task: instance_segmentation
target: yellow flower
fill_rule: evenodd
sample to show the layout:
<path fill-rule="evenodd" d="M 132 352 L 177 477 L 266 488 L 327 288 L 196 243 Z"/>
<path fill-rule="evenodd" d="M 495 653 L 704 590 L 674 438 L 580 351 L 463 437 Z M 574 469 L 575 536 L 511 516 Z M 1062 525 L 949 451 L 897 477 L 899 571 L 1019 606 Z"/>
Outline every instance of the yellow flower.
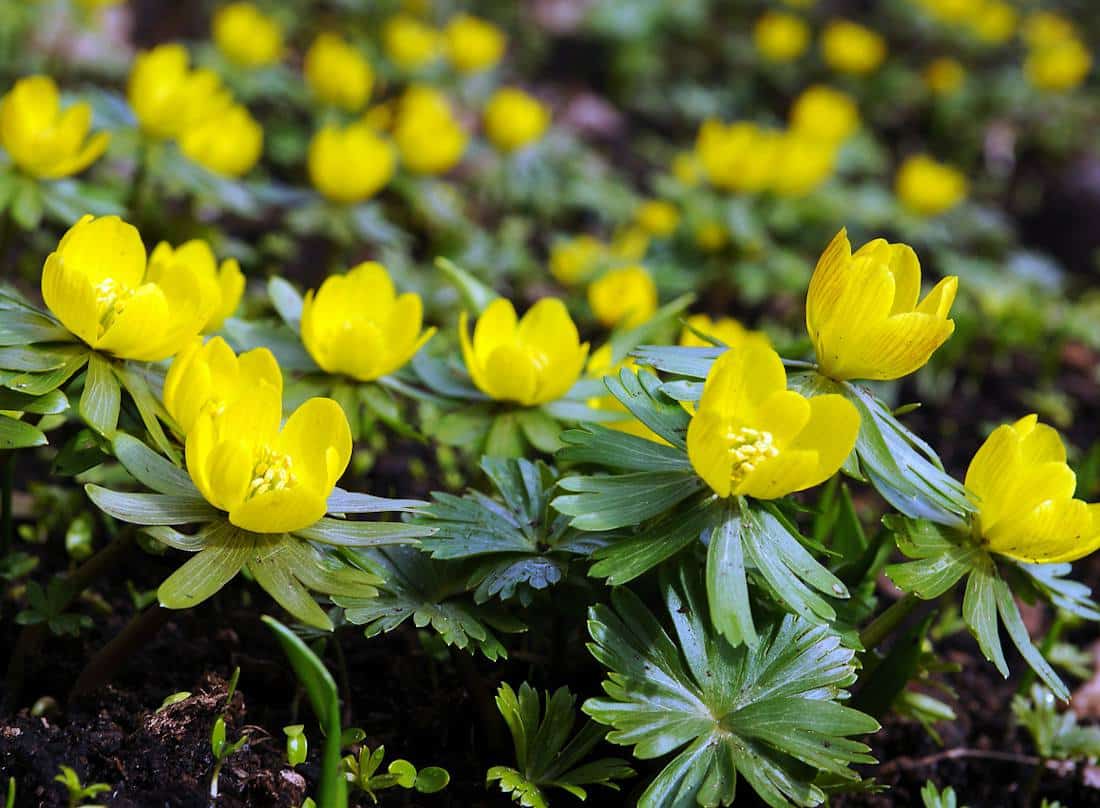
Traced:
<path fill-rule="evenodd" d="M 588 290 L 588 301 L 596 318 L 608 328 L 617 327 L 632 328 L 645 322 L 653 316 L 658 304 L 658 297 L 655 283 L 645 268 L 639 265 L 633 265 L 610 270 L 590 284 Z"/>
<path fill-rule="evenodd" d="M 412 172 L 420 174 L 442 174 L 452 169 L 460 160 L 467 146 L 467 134 L 455 116 L 447 98 L 441 91 L 422 85 L 414 85 L 407 89 L 401 99 L 393 136 L 403 164 Z"/>
<path fill-rule="evenodd" d="M 280 429 L 282 396 L 274 386 L 261 382 L 244 391 L 241 396 L 218 412 L 209 408 L 200 413 L 187 437 L 185 450 L 188 473 L 208 503 L 227 513 L 230 522 L 240 528 L 259 533 L 284 533 L 308 527 L 326 514 L 328 498 L 351 458 L 352 440 L 347 419 L 339 404 L 328 398 L 311 398 L 300 406 Z"/>
<path fill-rule="evenodd" d="M 18 80 L 14 86 L 0 101 L 0 141 L 14 164 L 29 175 L 44 179 L 56 179 L 78 173 L 97 159 L 106 150 L 110 137 L 108 133 L 102 132 L 88 138 L 92 120 L 92 108 L 82 101 L 61 111 L 59 90 L 51 77 L 45 76 L 32 76 Z"/>
<path fill-rule="evenodd" d="M 199 333 L 217 302 L 204 294 L 203 286 L 184 264 L 175 262 L 164 268 L 155 281 L 146 276 L 146 253 L 137 229 L 114 216 L 95 218 L 87 214 L 66 233 L 44 264 L 41 289 L 46 304 L 63 325 L 91 348 L 126 359 L 157 361 L 173 356 Z"/>
<path fill-rule="evenodd" d="M 687 431 L 688 456 L 697 474 L 721 497 L 748 496 L 760 499 L 773 499 L 820 484 L 835 474 L 853 449 L 861 421 L 855 407 L 840 395 L 831 394 L 808 398 L 787 389 L 786 374 L 780 357 L 762 338 L 746 338 L 739 349 L 727 351 L 716 360 L 708 374 L 701 399 Z"/>
<path fill-rule="evenodd" d="M 576 327 L 562 302 L 554 298 L 542 298 L 518 321 L 511 301 L 501 298 L 492 302 L 479 317 L 471 340 L 468 331 L 468 317 L 465 311 L 460 315 L 459 332 L 464 361 L 471 378 L 479 389 L 494 399 L 512 401 L 525 406 L 533 406 L 556 400 L 566 394 L 579 377 L 588 354 L 589 346 L 581 343 Z"/>
<path fill-rule="evenodd" d="M 315 39 L 306 54 L 304 61 L 304 72 L 306 81 L 313 94 L 323 103 L 352 112 L 358 111 L 366 102 L 370 94 L 374 78 L 371 66 L 359 51 L 336 34 L 322 32 Z"/>
<path fill-rule="evenodd" d="M 1024 23 L 1022 33 L 1024 39 L 1029 46 L 1035 48 L 1051 45 L 1077 38 L 1077 29 L 1073 22 L 1061 15 L 1051 11 L 1038 11 L 1029 15 Z"/>
<path fill-rule="evenodd" d="M 618 420 L 599 423 L 609 428 L 659 443 L 668 445 L 667 441 L 655 433 L 647 426 L 630 413 L 626 406 L 613 395 L 607 393 L 601 396 L 590 398 L 586 403 L 591 409 L 620 413 L 624 416 Z M 629 357 L 616 364 L 612 362 L 612 345 L 607 343 L 593 353 L 588 361 L 587 376 L 599 379 L 607 375 L 617 376 L 621 369 L 627 368 L 636 372 L 651 372 L 639 367 L 634 359 Z"/>
<path fill-rule="evenodd" d="M 602 241 L 588 234 L 583 234 L 572 238 L 555 242 L 551 249 L 549 259 L 549 269 L 554 278 L 564 285 L 572 285 L 585 280 L 592 274 L 606 255 L 607 247 Z"/>
<path fill-rule="evenodd" d="M 702 167 L 696 154 L 692 151 L 678 152 L 673 158 L 672 167 L 673 176 L 682 184 L 689 187 L 695 187 L 703 177 Z"/>
<path fill-rule="evenodd" d="M 715 320 L 705 314 L 696 314 L 687 318 L 687 324 L 697 331 L 720 341 L 730 348 L 739 348 L 747 338 L 762 339 L 767 342 L 767 337 L 762 332 L 750 331 L 734 318 L 724 317 Z M 713 344 L 702 339 L 691 330 L 685 327 L 680 336 L 679 345 L 690 347 L 713 347 Z"/>
<path fill-rule="evenodd" d="M 180 273 L 187 273 L 199 283 L 201 298 L 208 303 L 209 313 L 202 327 L 203 333 L 213 333 L 220 329 L 225 320 L 235 312 L 243 294 L 245 283 L 245 278 L 236 259 L 230 258 L 217 265 L 215 256 L 207 241 L 195 238 L 174 249 L 166 242 L 159 243 L 150 256 L 146 274 L 146 281 L 160 284 L 162 279 Z"/>
<path fill-rule="evenodd" d="M 931 91 L 940 95 L 950 95 L 957 91 L 962 85 L 966 77 L 965 69 L 957 60 L 949 58 L 939 58 L 930 63 L 926 68 L 923 74 L 924 81 Z"/>
<path fill-rule="evenodd" d="M 232 61 L 245 67 L 255 68 L 278 62 L 283 54 L 283 34 L 280 26 L 276 20 L 266 15 L 251 2 L 234 2 L 220 8 L 214 15 L 212 23 L 212 33 L 214 41 L 220 51 Z"/>
<path fill-rule="evenodd" d="M 262 154 L 264 135 L 262 127 L 243 105 L 235 104 L 218 112 L 201 123 L 183 132 L 179 140 L 181 151 L 190 159 L 212 172 L 222 176 L 236 178 L 248 173 L 255 165 Z"/>
<path fill-rule="evenodd" d="M 196 337 L 177 354 L 165 377 L 162 398 L 168 412 L 186 435 L 190 432 L 201 414 L 209 411 L 216 415 L 251 391 L 264 384 L 274 387 L 281 398 L 283 386 L 281 371 L 273 354 L 266 348 L 257 348 L 237 356 L 221 337 L 215 337 L 203 343 L 202 337 Z"/>
<path fill-rule="evenodd" d="M 854 379 L 885 380 L 900 378 L 921 368 L 954 331 L 954 322 L 947 317 L 957 291 L 958 279 L 952 275 L 940 281 L 918 305 L 922 277 L 918 259 L 911 247 L 877 239 L 866 244 L 853 255 L 845 230 L 841 230 L 822 254 L 811 279 L 807 297 L 806 323 L 822 374 L 838 380 Z"/>
<path fill-rule="evenodd" d="M 679 226 L 680 218 L 680 213 L 675 204 L 662 200 L 645 200 L 635 211 L 634 217 L 635 223 L 652 236 L 660 238 L 672 235 Z"/>
<path fill-rule="evenodd" d="M 180 44 L 165 44 L 139 54 L 136 58 L 129 78 L 128 89 L 129 102 L 142 129 L 147 135 L 158 138 L 175 138 L 233 103 L 231 95 L 214 72 L 204 69 L 190 70 L 188 51 Z"/>
<path fill-rule="evenodd" d="M 497 90 L 489 100 L 484 112 L 484 124 L 487 136 L 494 145 L 502 151 L 509 152 L 519 149 L 541 138 L 550 123 L 549 109 L 536 98 L 517 88 L 508 87 Z"/>
<path fill-rule="evenodd" d="M 416 293 L 397 294 L 385 266 L 374 262 L 364 262 L 343 275 L 332 275 L 323 282 L 319 290 L 308 292 L 304 300 L 301 317 L 301 338 L 310 354 L 320 367 L 329 373 L 346 375 L 363 382 L 372 381 L 396 371 L 410 360 L 436 331 L 433 327 L 422 332 L 422 300 Z"/>
<path fill-rule="evenodd" d="M 804 53 L 809 43 L 810 35 L 809 27 L 802 18 L 789 13 L 769 11 L 764 14 L 756 21 L 753 32 L 754 43 L 757 50 L 767 59 L 774 62 L 789 62 L 795 60 Z"/>
<path fill-rule="evenodd" d="M 938 162 L 926 155 L 916 155 L 907 159 L 900 168 L 896 177 L 895 190 L 898 197 L 906 208 L 920 216 L 935 216 L 954 207 L 965 198 L 968 188 L 966 177 L 956 169 Z"/>
<path fill-rule="evenodd" d="M 969 22 L 980 40 L 990 44 L 1001 44 L 1006 42 L 1015 34 L 1019 18 L 1018 11 L 1009 3 L 998 0 L 990 0 L 983 4 Z"/>
<path fill-rule="evenodd" d="M 802 197 L 813 191 L 832 176 L 835 169 L 838 146 L 832 142 L 805 135 L 799 130 L 782 133 L 776 142 L 774 164 L 769 188 L 779 195 L 789 197 Z"/>
<path fill-rule="evenodd" d="M 648 232 L 639 226 L 631 225 L 623 228 L 616 232 L 612 241 L 608 248 L 608 253 L 611 258 L 621 261 L 634 262 L 644 258 L 649 248 L 650 236 Z"/>
<path fill-rule="evenodd" d="M 972 459 L 965 478 L 965 486 L 977 496 L 979 508 L 974 527 L 984 544 L 992 551 L 1026 563 L 1074 562 L 1100 548 L 1100 506 L 1075 499 L 1076 476 L 1066 463 L 1066 452 L 1058 432 L 1050 426 L 1037 422 L 1037 415 L 1031 414 L 1010 425 L 1004 424 L 994 430 Z"/>
<path fill-rule="evenodd" d="M 460 73 L 474 73 L 492 68 L 499 62 L 504 52 L 507 40 L 502 30 L 489 22 L 463 12 L 450 19 L 443 32 L 447 57 Z"/>
<path fill-rule="evenodd" d="M 78 5 L 87 11 L 93 12 L 113 6 L 122 4 L 125 0 L 77 0 Z"/>
<path fill-rule="evenodd" d="M 860 127 L 860 117 L 857 105 L 853 98 L 846 93 L 824 85 L 814 85 L 804 90 L 796 99 L 790 111 L 790 125 L 792 129 L 805 136 L 836 143 L 840 143 L 852 135 Z"/>
<path fill-rule="evenodd" d="M 355 203 L 363 201 L 376 193 L 388 183 L 394 172 L 395 158 L 392 146 L 376 134 L 368 124 L 358 123 L 342 128 L 328 124 L 315 135 L 309 147 L 308 164 L 311 181 L 317 190 L 328 199 L 341 203 Z"/>
<path fill-rule="evenodd" d="M 412 16 L 405 14 L 399 14 L 387 19 L 383 31 L 383 43 L 385 52 L 389 59 L 404 70 L 417 70 L 436 60 L 440 54 L 442 44 L 440 32 Z"/>
<path fill-rule="evenodd" d="M 1060 92 L 1076 88 L 1085 78 L 1091 69 L 1092 57 L 1087 47 L 1077 39 L 1072 38 L 1052 44 L 1036 47 L 1029 53 L 1024 66 L 1025 73 L 1030 83 L 1041 89 Z"/>
<path fill-rule="evenodd" d="M 886 43 L 879 34 L 861 25 L 845 20 L 834 20 L 828 24 L 822 34 L 821 45 L 824 60 L 829 67 L 839 72 L 860 75 L 868 74 L 876 70 L 885 58 L 886 52 Z"/>
<path fill-rule="evenodd" d="M 704 122 L 697 137 L 695 150 L 708 181 L 714 186 L 723 190 L 751 193 L 763 191 L 771 182 L 779 134 L 761 129 L 755 123 L 737 122 L 727 125 L 711 119 Z"/>

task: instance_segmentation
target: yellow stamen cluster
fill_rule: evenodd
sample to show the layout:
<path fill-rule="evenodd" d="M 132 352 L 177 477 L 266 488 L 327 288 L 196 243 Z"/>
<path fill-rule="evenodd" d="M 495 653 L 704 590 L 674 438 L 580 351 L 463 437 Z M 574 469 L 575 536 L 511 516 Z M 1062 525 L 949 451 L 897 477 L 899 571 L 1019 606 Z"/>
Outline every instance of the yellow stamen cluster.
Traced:
<path fill-rule="evenodd" d="M 731 469 L 731 479 L 735 485 L 741 481 L 757 467 L 763 460 L 777 456 L 779 452 L 774 443 L 773 435 L 769 432 L 746 427 L 731 428 L 726 432 L 727 450 L 733 458 Z"/>
<path fill-rule="evenodd" d="M 295 485 L 297 481 L 293 471 L 293 460 L 289 455 L 277 452 L 266 446 L 258 447 L 257 458 L 253 468 L 252 478 L 246 500 L 268 492 L 284 489 L 289 485 Z"/>
<path fill-rule="evenodd" d="M 124 309 L 127 300 L 134 295 L 134 290 L 123 285 L 113 278 L 106 278 L 94 286 L 97 309 L 99 313 L 98 324 L 98 336 L 102 336 Z"/>

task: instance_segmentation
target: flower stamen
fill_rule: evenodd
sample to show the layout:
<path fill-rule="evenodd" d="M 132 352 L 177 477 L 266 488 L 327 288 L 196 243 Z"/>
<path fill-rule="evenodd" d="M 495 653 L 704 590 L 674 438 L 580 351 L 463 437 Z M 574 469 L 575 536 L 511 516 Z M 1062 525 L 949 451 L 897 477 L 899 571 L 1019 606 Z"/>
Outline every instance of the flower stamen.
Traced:
<path fill-rule="evenodd" d="M 758 467 L 761 461 L 778 456 L 779 450 L 774 444 L 773 435 L 769 432 L 748 427 L 735 428 L 731 426 L 726 432 L 727 450 L 732 458 L 731 479 L 735 486 Z"/>
<path fill-rule="evenodd" d="M 266 446 L 258 448 L 246 499 L 250 499 L 256 496 L 273 491 L 281 490 L 294 485 L 297 481 L 293 469 L 293 460 L 289 455 L 277 452 Z"/>

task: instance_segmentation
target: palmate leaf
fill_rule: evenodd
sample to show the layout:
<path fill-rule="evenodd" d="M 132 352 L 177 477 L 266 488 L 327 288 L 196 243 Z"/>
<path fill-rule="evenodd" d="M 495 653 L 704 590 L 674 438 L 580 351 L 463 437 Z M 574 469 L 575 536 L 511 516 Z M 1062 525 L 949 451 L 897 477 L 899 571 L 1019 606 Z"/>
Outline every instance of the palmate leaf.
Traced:
<path fill-rule="evenodd" d="M 597 605 L 589 610 L 590 652 L 610 671 L 603 685 L 607 697 L 589 699 L 581 709 L 599 722 L 614 727 L 607 740 L 634 748 L 635 757 L 650 759 L 683 749 L 652 781 L 637 803 L 644 808 L 730 805 L 734 800 L 739 773 L 770 806 L 814 806 L 824 801 L 826 795 L 812 780 L 819 772 L 858 782 L 850 765 L 874 763 L 867 746 L 848 737 L 878 731 L 877 721 L 840 703 L 856 678 L 853 652 L 826 625 L 815 625 L 790 614 L 762 630 L 759 645 L 732 647 L 713 629 L 698 568 L 684 563 L 674 572 L 666 570 L 661 586 L 674 634 L 670 634 L 634 594 L 623 588 L 612 592 L 612 607 Z"/>
<path fill-rule="evenodd" d="M 585 757 L 607 734 L 607 730 L 590 720 L 570 741 L 569 737 L 575 722 L 575 698 L 564 686 L 552 694 L 546 693 L 544 707 L 536 690 L 524 681 L 517 692 L 506 683 L 501 683 L 495 702 L 508 727 L 513 740 L 518 768 L 494 766 L 488 770 L 486 783 L 499 782 L 500 791 L 511 795 L 513 801 L 527 808 L 547 808 L 549 801 L 543 790 L 559 787 L 583 801 L 587 796 L 586 785 L 599 785 L 618 790 L 615 780 L 634 776 L 634 772 L 623 759 L 605 758 L 581 764 Z"/>
<path fill-rule="evenodd" d="M 1007 578 L 1030 573 L 1039 593 L 1045 594 L 1041 574 L 1038 580 L 1028 567 L 995 557 L 966 534 L 928 521 L 892 516 L 883 520 L 894 533 L 899 549 L 912 561 L 887 566 L 886 573 L 898 587 L 923 599 L 934 599 L 950 590 L 965 576 L 966 582 L 963 603 L 963 618 L 985 656 L 1006 679 L 1010 671 L 1002 649 L 999 628 L 1003 627 L 1025 661 L 1059 698 L 1068 699 L 1069 691 L 1058 675 L 1031 641 Z M 1057 580 L 1055 575 L 1047 578 L 1047 587 Z M 1080 602 L 1080 591 L 1074 591 L 1075 598 Z"/>
<path fill-rule="evenodd" d="M 585 534 L 570 527 L 567 518 L 549 512 L 550 491 L 556 482 L 556 473 L 545 463 L 485 456 L 480 464 L 499 494 L 502 502 L 474 490 L 462 497 L 436 492 L 430 507 L 411 521 L 434 529 L 435 535 L 421 539 L 420 547 L 435 559 L 446 560 L 476 559 L 477 564 L 467 586 L 475 590 L 475 601 L 481 604 L 492 597 L 507 599 L 518 594 L 522 604 L 529 605 L 535 590 L 545 589 L 559 582 L 567 573 L 571 556 L 587 556 L 606 543 L 606 539 Z"/>
<path fill-rule="evenodd" d="M 508 655 L 494 631 L 515 632 L 524 630 L 524 626 L 499 608 L 473 603 L 465 592 L 463 582 L 466 576 L 451 563 L 436 561 L 415 549 L 402 547 L 369 551 L 348 552 L 347 557 L 362 567 L 377 573 L 382 580 L 379 596 L 370 598 L 337 596 L 332 599 L 345 610 L 346 619 L 353 624 L 364 625 L 367 638 L 394 630 L 411 618 L 417 628 L 430 626 L 449 645 L 462 649 L 478 649 L 491 661 Z"/>

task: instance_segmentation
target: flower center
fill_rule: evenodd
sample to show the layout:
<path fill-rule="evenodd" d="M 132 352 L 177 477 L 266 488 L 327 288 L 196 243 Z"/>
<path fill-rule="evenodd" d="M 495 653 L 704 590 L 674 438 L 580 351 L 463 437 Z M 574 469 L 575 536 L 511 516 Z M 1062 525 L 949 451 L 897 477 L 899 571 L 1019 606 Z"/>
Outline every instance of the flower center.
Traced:
<path fill-rule="evenodd" d="M 246 499 L 250 499 L 256 496 L 273 491 L 281 490 L 294 485 L 297 481 L 293 471 L 293 459 L 288 455 L 276 452 L 269 447 L 263 446 L 258 450 Z"/>
<path fill-rule="evenodd" d="M 733 460 L 730 474 L 734 485 L 738 484 L 749 474 L 754 471 L 763 460 L 777 456 L 779 452 L 774 443 L 772 433 L 747 427 L 734 428 L 731 426 L 726 432 L 727 449 Z"/>
<path fill-rule="evenodd" d="M 114 278 L 106 278 L 94 287 L 98 314 L 99 337 L 103 335 L 114 322 L 124 309 L 127 301 L 134 295 L 134 289 L 119 284 Z"/>

